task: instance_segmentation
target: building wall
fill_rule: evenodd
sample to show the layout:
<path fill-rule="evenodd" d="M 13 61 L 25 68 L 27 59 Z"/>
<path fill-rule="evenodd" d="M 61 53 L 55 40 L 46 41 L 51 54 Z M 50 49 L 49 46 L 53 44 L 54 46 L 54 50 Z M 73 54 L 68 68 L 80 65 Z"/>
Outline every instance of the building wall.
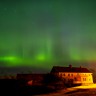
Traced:
<path fill-rule="evenodd" d="M 91 84 L 89 83 L 93 83 L 93 78 L 92 73 L 82 73 L 80 74 L 81 78 L 81 81 L 83 84 L 87 83 Z"/>
<path fill-rule="evenodd" d="M 75 73 L 63 72 L 59 72 L 57 75 L 65 80 L 65 84 L 67 82 L 68 84 L 69 81 L 67 80 L 73 80 L 74 85 L 75 84 L 80 84 L 78 83 L 84 84 L 88 84 L 93 83 L 93 78 L 92 73 Z M 56 74 L 56 73 L 55 72 L 55 74 Z"/>

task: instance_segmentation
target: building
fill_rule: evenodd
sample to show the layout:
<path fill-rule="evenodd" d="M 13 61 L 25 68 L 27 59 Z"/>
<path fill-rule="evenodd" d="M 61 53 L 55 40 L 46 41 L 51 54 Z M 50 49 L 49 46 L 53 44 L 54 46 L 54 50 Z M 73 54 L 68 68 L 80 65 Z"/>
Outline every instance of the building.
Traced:
<path fill-rule="evenodd" d="M 72 67 L 72 65 L 69 65 L 69 67 L 65 67 L 55 66 L 54 65 L 51 71 L 51 74 L 55 75 L 63 79 L 61 80 L 64 80 L 65 84 L 71 83 L 74 84 L 92 84 L 93 82 L 93 77 L 91 72 L 86 68 L 82 68 L 81 66 L 79 67 Z"/>
<path fill-rule="evenodd" d="M 30 85 L 34 86 L 38 85 L 42 85 L 42 83 L 43 79 L 46 74 L 17 74 L 17 79 L 20 83 L 23 83 L 20 85 Z M 22 82 L 20 82 L 20 81 L 21 81 Z"/>

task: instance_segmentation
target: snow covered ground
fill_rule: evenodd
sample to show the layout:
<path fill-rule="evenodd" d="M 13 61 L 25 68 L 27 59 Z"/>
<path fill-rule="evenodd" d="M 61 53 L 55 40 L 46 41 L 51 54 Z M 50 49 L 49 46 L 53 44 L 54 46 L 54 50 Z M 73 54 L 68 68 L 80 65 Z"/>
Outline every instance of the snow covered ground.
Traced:
<path fill-rule="evenodd" d="M 60 90 L 56 92 L 52 93 L 39 95 L 34 95 L 37 96 L 96 96 L 96 84 L 92 84 L 88 85 L 84 86 L 84 85 L 75 87 L 67 88 L 66 90 L 64 89 L 65 90 Z"/>
<path fill-rule="evenodd" d="M 75 88 L 78 89 L 76 88 L 81 89 L 85 89 L 96 88 L 96 84 L 91 84 L 89 85 L 85 85 L 73 87 L 71 88 Z"/>

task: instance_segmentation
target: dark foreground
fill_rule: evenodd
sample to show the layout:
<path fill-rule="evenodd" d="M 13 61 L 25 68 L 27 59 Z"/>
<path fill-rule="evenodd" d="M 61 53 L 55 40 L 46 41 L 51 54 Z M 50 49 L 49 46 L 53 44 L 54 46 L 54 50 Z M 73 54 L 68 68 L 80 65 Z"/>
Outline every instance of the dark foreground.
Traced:
<path fill-rule="evenodd" d="M 45 94 L 54 92 L 56 90 L 53 90 L 45 86 L 29 86 L 23 85 L 21 84 L 20 86 L 21 81 L 14 80 L 10 79 L 4 79 L 2 80 L 1 78 L 0 83 L 0 90 L 1 88 L 0 93 L 2 94 L 6 94 L 7 92 L 7 95 L 20 96 L 32 96 L 40 94 Z"/>
<path fill-rule="evenodd" d="M 96 89 L 78 89 L 76 90 L 60 90 L 57 92 L 47 94 L 39 95 L 34 95 L 37 96 L 96 96 Z"/>
<path fill-rule="evenodd" d="M 10 96 L 96 96 L 96 89 L 78 89 L 72 90 L 72 88 L 68 88 L 61 90 L 55 90 L 51 88 L 49 88 L 46 86 L 27 86 L 23 85 L 25 86 L 20 85 L 21 83 L 21 81 L 14 80 L 12 79 L 7 79 L 9 80 L 5 79 L 4 80 L 0 80 L 0 96 L 2 96 L 3 93 L 3 96 L 7 96 L 5 94 L 9 95 Z"/>

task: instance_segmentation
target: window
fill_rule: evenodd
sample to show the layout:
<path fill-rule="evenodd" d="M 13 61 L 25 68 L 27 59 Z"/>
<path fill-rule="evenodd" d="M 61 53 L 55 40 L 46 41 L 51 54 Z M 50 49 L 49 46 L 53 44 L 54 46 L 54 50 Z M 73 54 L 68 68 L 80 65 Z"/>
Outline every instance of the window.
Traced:
<path fill-rule="evenodd" d="M 83 81 L 86 81 L 86 78 L 83 78 Z"/>
<path fill-rule="evenodd" d="M 67 75 L 70 76 L 70 74 Z"/>
<path fill-rule="evenodd" d="M 77 78 L 75 76 L 74 80 L 77 81 Z"/>

